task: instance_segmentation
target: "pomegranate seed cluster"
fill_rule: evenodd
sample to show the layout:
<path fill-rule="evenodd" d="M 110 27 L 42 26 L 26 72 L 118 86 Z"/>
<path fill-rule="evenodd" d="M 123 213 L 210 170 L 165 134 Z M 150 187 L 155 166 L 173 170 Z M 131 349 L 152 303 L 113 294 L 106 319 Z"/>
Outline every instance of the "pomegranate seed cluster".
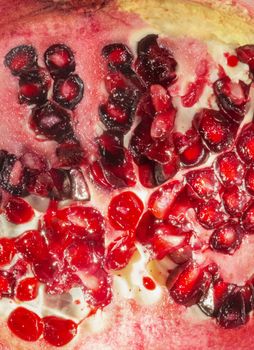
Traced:
<path fill-rule="evenodd" d="M 174 301 L 187 307 L 196 304 L 207 316 L 214 317 L 219 326 L 227 328 L 237 327 L 246 323 L 254 306 L 254 280 L 250 277 L 242 286 L 224 281 L 218 265 L 210 259 L 196 260 L 194 256 L 210 251 L 220 254 L 232 255 L 239 249 L 246 236 L 254 233 L 254 122 L 243 123 L 250 102 L 249 91 L 251 86 L 241 81 L 233 82 L 221 68 L 218 79 L 211 86 L 217 108 L 200 108 L 193 118 L 191 127 L 183 134 L 176 129 L 177 109 L 169 90 L 177 81 L 178 65 L 172 53 L 160 43 L 157 35 L 151 34 L 139 40 L 135 54 L 123 43 L 110 43 L 101 50 L 101 61 L 105 68 L 106 98 L 97 108 L 102 131 L 94 140 L 97 151 L 93 160 L 87 158 L 88 150 L 83 148 L 74 130 L 74 115 L 84 95 L 84 82 L 75 72 L 76 64 L 73 50 L 64 44 L 54 44 L 44 52 L 44 67 L 38 66 L 38 56 L 34 46 L 22 45 L 14 48 L 6 54 L 4 63 L 18 82 L 18 101 L 31 107 L 29 126 L 38 141 L 55 141 L 57 165 L 51 167 L 46 160 L 31 151 L 19 157 L 4 150 L 0 150 L 0 185 L 4 198 L 2 210 L 6 220 L 14 225 L 26 224 L 38 215 L 25 197 L 31 195 L 50 199 L 48 208 L 39 218 L 38 225 L 32 230 L 27 230 L 15 238 L 0 238 L 0 296 L 24 303 L 12 311 L 8 318 L 8 326 L 15 335 L 27 341 L 36 341 L 42 337 L 51 345 L 62 346 L 70 342 L 78 332 L 78 326 L 74 321 L 53 315 L 42 317 L 26 307 L 25 303 L 36 299 L 42 285 L 46 294 L 55 296 L 70 292 L 73 287 L 81 288 L 86 303 L 93 310 L 105 308 L 113 299 L 112 274 L 127 266 L 136 250 L 136 243 L 142 245 L 150 260 L 169 257 L 177 266 L 169 273 L 166 285 L 170 296 Z M 192 108 L 199 100 L 207 83 L 206 70 L 189 87 L 180 101 L 185 108 Z M 235 55 L 228 56 L 228 64 L 234 68 L 240 61 L 249 65 L 251 80 L 254 72 L 254 49 L 250 44 L 236 49 Z M 93 203 L 92 187 L 110 199 L 105 216 Z M 156 283 L 146 275 L 142 282 L 148 290 L 156 289 Z M 150 195 L 145 203 L 135 192 L 136 185 Z M 108 242 L 107 232 L 118 233 Z"/>

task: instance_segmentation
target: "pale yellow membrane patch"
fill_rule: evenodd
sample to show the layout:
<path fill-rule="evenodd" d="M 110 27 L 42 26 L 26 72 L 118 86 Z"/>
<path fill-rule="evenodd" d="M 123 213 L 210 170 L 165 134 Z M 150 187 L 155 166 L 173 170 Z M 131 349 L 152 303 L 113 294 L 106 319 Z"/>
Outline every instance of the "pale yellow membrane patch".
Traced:
<path fill-rule="evenodd" d="M 253 22 L 243 10 L 240 11 L 237 7 L 233 8 L 220 1 L 216 1 L 210 2 L 211 7 L 206 4 L 202 4 L 181 0 L 133 0 L 129 1 L 123 0 L 117 0 L 120 7 L 125 11 L 133 12 L 138 14 L 149 24 L 165 35 L 184 36 L 189 36 L 204 40 L 208 40 L 212 39 L 219 40 L 227 44 L 243 45 L 254 42 L 254 31 Z"/>

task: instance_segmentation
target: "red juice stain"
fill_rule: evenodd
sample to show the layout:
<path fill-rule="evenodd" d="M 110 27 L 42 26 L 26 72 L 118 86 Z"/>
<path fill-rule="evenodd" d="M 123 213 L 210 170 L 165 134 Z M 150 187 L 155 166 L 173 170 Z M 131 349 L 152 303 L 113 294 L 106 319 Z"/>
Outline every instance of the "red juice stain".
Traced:
<path fill-rule="evenodd" d="M 146 276 L 144 277 L 143 278 L 143 284 L 146 289 L 150 290 L 154 290 L 156 286 L 155 283 L 150 277 Z"/>

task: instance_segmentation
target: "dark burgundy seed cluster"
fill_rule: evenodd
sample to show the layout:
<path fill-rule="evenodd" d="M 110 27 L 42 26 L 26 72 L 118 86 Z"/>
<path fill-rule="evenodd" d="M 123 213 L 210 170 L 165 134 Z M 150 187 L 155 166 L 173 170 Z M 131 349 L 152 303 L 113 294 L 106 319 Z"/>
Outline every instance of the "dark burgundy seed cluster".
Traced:
<path fill-rule="evenodd" d="M 53 140 L 60 144 L 56 150 L 56 154 L 59 160 L 59 169 L 47 169 L 46 162 L 39 161 L 37 155 L 27 155 L 18 159 L 13 155 L 1 150 L 0 182 L 1 188 L 15 196 L 21 196 L 32 193 L 57 199 L 75 198 L 77 200 L 89 200 L 89 191 L 84 177 L 81 171 L 77 169 L 76 171 L 79 176 L 75 180 L 70 166 L 78 167 L 85 161 L 85 153 L 75 135 L 72 124 L 72 112 L 65 109 L 73 110 L 81 101 L 83 97 L 84 85 L 82 80 L 77 74 L 73 74 L 75 67 L 75 59 L 72 50 L 64 44 L 55 44 L 48 48 L 44 55 L 45 64 L 47 69 L 38 66 L 36 50 L 32 46 L 22 45 L 12 49 L 5 57 L 5 64 L 10 70 L 12 74 L 19 77 L 19 102 L 33 105 L 30 122 L 30 126 L 38 137 L 48 140 Z M 53 102 L 50 98 L 49 91 L 52 84 L 53 77 Z M 15 179 L 13 183 L 13 174 Z"/>

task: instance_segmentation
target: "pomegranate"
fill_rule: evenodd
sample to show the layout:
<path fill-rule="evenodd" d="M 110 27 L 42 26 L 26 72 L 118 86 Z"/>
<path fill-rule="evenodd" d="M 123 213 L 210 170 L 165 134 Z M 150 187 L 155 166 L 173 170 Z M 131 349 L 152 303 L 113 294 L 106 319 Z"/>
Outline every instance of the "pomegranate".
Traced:
<path fill-rule="evenodd" d="M 253 259 L 254 229 L 254 124 L 252 112 L 254 61 L 253 37 L 249 24 L 241 19 L 226 2 L 214 10 L 209 1 L 194 0 L 190 2 L 169 1 L 162 5 L 159 0 L 148 1 L 143 7 L 140 1 L 96 0 L 31 1 L 7 3 L 0 0 L 1 24 L 0 57 L 2 64 L 0 143 L 0 296 L 4 312 L 1 323 L 0 348 L 46 348 L 66 346 L 70 349 L 167 349 L 169 344 L 172 349 L 246 349 L 252 346 L 253 321 L 254 297 Z M 239 31 L 237 35 L 232 32 L 232 18 Z M 250 17 L 254 17 L 254 9 L 248 8 Z M 198 22 L 202 30 L 196 30 Z M 244 1 L 238 0 L 240 7 Z"/>

